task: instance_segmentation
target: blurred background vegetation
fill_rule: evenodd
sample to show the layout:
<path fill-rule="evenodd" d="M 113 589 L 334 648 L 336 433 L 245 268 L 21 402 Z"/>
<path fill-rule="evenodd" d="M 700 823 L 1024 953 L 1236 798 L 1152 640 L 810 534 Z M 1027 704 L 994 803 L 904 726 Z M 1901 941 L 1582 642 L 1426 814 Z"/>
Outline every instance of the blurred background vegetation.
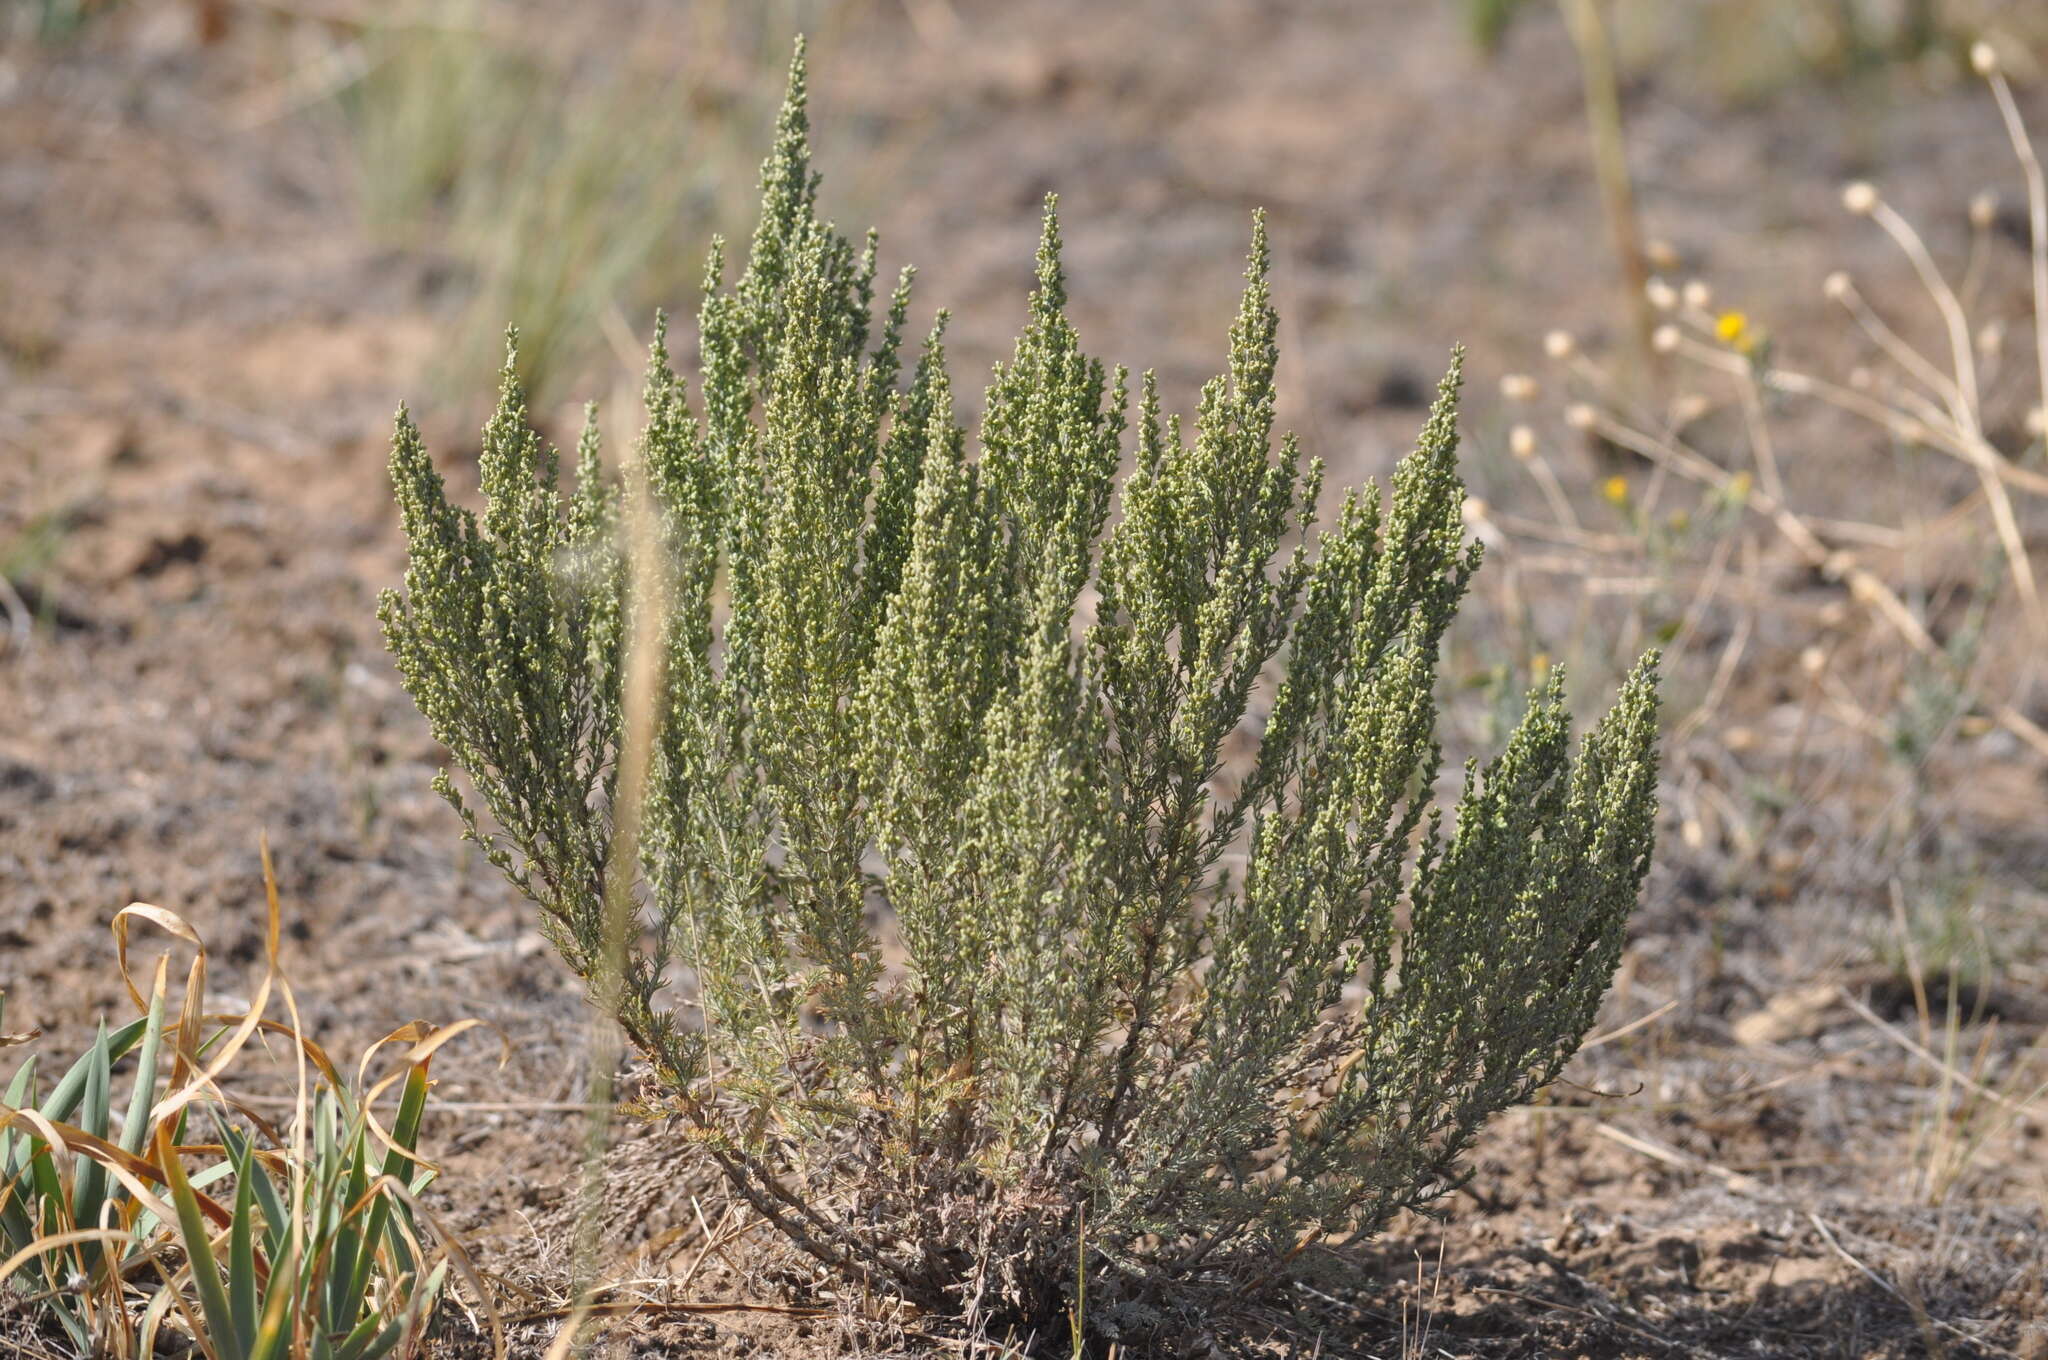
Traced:
<path fill-rule="evenodd" d="M 1598 2 L 1607 9 L 1627 66 L 1673 71 L 1730 98 L 1764 98 L 1792 81 L 1840 78 L 1902 62 L 1938 60 L 1962 69 L 1970 42 L 1991 28 L 2015 31 L 2043 20 L 2030 0 L 1721 0 L 1711 4 Z M 1531 12 L 1555 7 L 1561 0 L 1455 0 L 1476 45 L 1498 52 L 1513 22 Z"/>
<path fill-rule="evenodd" d="M 560 25 L 476 0 L 441 0 L 423 19 L 366 26 L 354 57 L 361 71 L 333 100 L 354 150 L 364 217 L 379 236 L 443 262 L 457 283 L 461 308 L 436 377 L 444 392 L 468 393 L 499 363 L 505 326 L 519 327 L 521 375 L 541 403 L 606 346 L 631 354 L 654 305 L 689 306 L 711 234 L 746 229 L 732 209 L 749 201 L 757 168 L 759 135 L 795 33 L 818 30 L 827 45 L 848 7 L 821 0 L 726 0 L 682 6 L 641 5 L 634 30 L 580 43 Z"/>

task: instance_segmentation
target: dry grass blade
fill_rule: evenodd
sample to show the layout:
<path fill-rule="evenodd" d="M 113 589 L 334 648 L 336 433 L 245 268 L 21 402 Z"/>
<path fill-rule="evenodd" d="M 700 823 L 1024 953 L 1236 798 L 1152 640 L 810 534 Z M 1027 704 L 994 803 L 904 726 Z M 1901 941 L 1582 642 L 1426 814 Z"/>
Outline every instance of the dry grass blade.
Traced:
<path fill-rule="evenodd" d="M 2044 182 L 2043 169 L 2007 80 L 1995 64 L 1995 52 L 1988 63 L 1979 55 L 1987 49 L 1973 52 L 1973 61 L 1986 76 L 2017 159 L 2021 164 L 2027 192 L 2030 257 L 2037 364 L 2039 368 L 2039 391 L 2042 401 L 2048 404 L 2048 182 Z"/>
<path fill-rule="evenodd" d="M 0 1263 L 0 1284 L 5 1282 L 24 1267 L 39 1260 L 47 1254 L 70 1246 L 91 1242 L 97 1242 L 109 1245 L 124 1245 L 130 1237 L 126 1232 L 112 1229 L 72 1229 L 41 1237 Z M 33 1295 L 27 1302 L 32 1303 L 39 1301 Z"/>
<path fill-rule="evenodd" d="M 572 1306 L 549 1308 L 512 1316 L 505 1320 L 510 1326 L 560 1319 L 570 1319 L 550 1345 L 549 1356 L 566 1355 L 582 1320 L 592 1317 L 630 1316 L 641 1314 L 702 1315 L 753 1313 L 800 1318 L 816 1318 L 836 1315 L 834 1309 L 744 1302 L 683 1302 L 640 1300 L 584 1301 Z"/>
<path fill-rule="evenodd" d="M 1582 1054 L 1620 1039 L 1647 1027 L 1679 1007 L 1681 1000 L 1674 998 L 1651 1011 L 1610 1031 L 1589 1038 L 1579 1049 Z"/>
<path fill-rule="evenodd" d="M 586 1297 L 568 1310 L 548 1310 L 549 1315 L 566 1317 L 565 1325 L 560 1328 L 543 1354 L 543 1360 L 568 1360 L 584 1323 L 591 1314 L 593 1305 Z M 509 1319 L 516 1325 L 526 1320 L 526 1314 Z"/>
<path fill-rule="evenodd" d="M 0 1104 L 0 1127 L 17 1124 L 36 1133 L 48 1150 L 87 1158 L 101 1165 L 131 1193 L 144 1208 L 167 1221 L 175 1212 L 162 1201 L 151 1187 L 165 1185 L 166 1179 L 160 1161 L 146 1160 L 72 1125 L 52 1120 L 35 1110 L 15 1110 Z M 198 1211 L 223 1228 L 232 1222 L 231 1211 L 203 1193 L 194 1191 Z"/>
<path fill-rule="evenodd" d="M 2017 1358 L 2013 1351 L 1994 1345 L 1948 1322 L 1930 1317 L 1918 1301 L 1910 1298 L 1896 1285 L 1847 1250 L 1826 1221 L 1818 1213 L 1808 1212 L 1806 1217 L 1832 1251 L 1877 1288 L 1911 1310 L 1926 1324 L 1977 1347 L 1982 1347 L 1994 1354 Z"/>
<path fill-rule="evenodd" d="M 415 1148 L 428 1090 L 427 1065 L 441 1046 L 477 1027 L 471 1020 L 435 1029 L 409 1024 L 370 1047 L 352 1089 L 306 1030 L 279 957 L 280 908 L 266 843 L 262 854 L 267 904 L 265 977 L 247 1011 L 217 1016 L 205 1010 L 206 948 L 198 933 L 177 913 L 136 903 L 114 919 L 117 968 L 145 1019 L 101 1040 L 39 1109 L 0 1104 L 0 1130 L 28 1139 L 25 1171 L 10 1162 L 0 1215 L 59 1227 L 15 1243 L 0 1279 L 35 1264 L 54 1287 L 61 1275 L 84 1283 L 36 1293 L 25 1306 L 51 1310 L 80 1348 L 122 1357 L 150 1354 L 165 1326 L 183 1331 L 209 1360 L 344 1360 L 415 1353 L 451 1269 L 489 1315 L 494 1354 L 503 1354 L 502 1331 L 489 1293 L 458 1240 L 414 1195 L 433 1172 Z M 280 1132 L 223 1085 L 259 1032 L 287 1035 L 297 1076 L 289 1127 Z M 168 955 L 157 962 L 147 1002 L 130 971 L 131 931 L 147 923 L 193 951 L 188 987 L 171 1022 L 167 997 Z M 139 1037 L 141 1058 L 121 1144 L 93 1131 L 109 1124 L 105 1072 Z M 379 1047 L 405 1043 L 397 1071 L 374 1082 L 366 1077 Z M 168 1095 L 156 1097 L 158 1038 L 168 1039 Z M 186 1132 L 195 1113 L 212 1119 L 220 1140 L 203 1142 Z M 396 1115 L 387 1125 L 373 1106 L 402 1080 Z M 222 1203 L 205 1187 L 233 1175 L 233 1204 Z M 9 1089 L 32 1099 L 31 1064 Z M 283 1022 L 263 1014 L 276 1001 L 289 1013 Z M 431 1249 L 414 1228 L 415 1221 L 432 1227 Z M 112 1181 L 111 1195 L 91 1189 L 97 1176 Z M 159 1284 L 146 1289 L 138 1278 L 153 1268 Z M 77 1125 L 53 1113 L 69 1114 L 83 1094 Z M 8 1208 L 26 1186 L 34 1201 Z"/>
<path fill-rule="evenodd" d="M 587 1059 L 591 1101 L 586 1123 L 582 1200 L 574 1253 L 578 1290 L 597 1275 L 604 1208 L 604 1155 L 609 1133 L 614 1073 L 624 1050 L 619 1028 L 609 1017 L 620 1011 L 631 932 L 637 928 L 636 884 L 639 876 L 641 832 L 650 767 L 655 755 L 666 663 L 663 640 L 669 618 L 668 573 L 647 467 L 637 456 L 624 467 L 625 509 L 621 526 L 633 584 L 624 657 L 623 727 L 614 797 L 614 829 L 604 880 L 604 914 L 597 967 L 591 980 L 599 1003 L 590 1025 Z"/>
<path fill-rule="evenodd" d="M 2042 1091 L 2038 1090 L 2029 1096 L 2016 1099 L 1976 1079 L 1899 1029 L 1874 1011 L 1862 1000 L 1844 990 L 1839 999 L 1880 1034 L 1902 1050 L 1934 1069 L 1942 1077 L 2015 1114 L 2031 1113 Z"/>
<path fill-rule="evenodd" d="M 1731 1189 L 1746 1193 L 1762 1193 L 1766 1187 L 1755 1178 L 1641 1137 L 1602 1121 L 1594 1125 L 1594 1131 L 1613 1142 L 1669 1166 L 1710 1175 L 1721 1181 Z"/>
<path fill-rule="evenodd" d="M 1801 516 L 1760 490 L 1750 489 L 1741 500 L 1768 520 L 1807 562 L 1827 576 L 1844 582 L 1850 598 L 1984 706 L 1998 723 L 2043 756 L 2048 756 L 2048 732 L 2010 702 L 1976 692 L 1951 656 L 1935 640 L 1897 592 L 1851 558 L 1830 549 Z M 1735 488 L 1735 476 L 1674 440 L 1659 438 L 1624 424 L 1603 413 L 1590 412 L 1587 427 L 1619 447 L 1626 448 L 1693 481 L 1726 494 Z"/>

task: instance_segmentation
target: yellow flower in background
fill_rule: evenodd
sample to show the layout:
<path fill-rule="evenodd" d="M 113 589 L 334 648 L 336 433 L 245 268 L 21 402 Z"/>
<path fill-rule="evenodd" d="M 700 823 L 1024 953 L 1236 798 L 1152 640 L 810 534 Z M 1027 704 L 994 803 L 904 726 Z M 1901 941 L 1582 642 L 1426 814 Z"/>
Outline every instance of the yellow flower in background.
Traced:
<path fill-rule="evenodd" d="M 1727 485 L 1727 493 L 1730 500 L 1737 504 L 1745 504 L 1752 490 L 1753 480 L 1750 474 L 1746 471 L 1734 473 Z"/>
<path fill-rule="evenodd" d="M 1630 489 L 1626 478 L 1618 475 L 1607 478 L 1602 487 L 1602 493 L 1606 500 L 1619 507 L 1627 505 L 1630 495 Z"/>
<path fill-rule="evenodd" d="M 1760 332 L 1751 326 L 1745 313 L 1737 309 L 1721 313 L 1715 324 L 1715 333 L 1719 339 L 1740 353 L 1747 355 L 1756 350 L 1761 340 Z"/>

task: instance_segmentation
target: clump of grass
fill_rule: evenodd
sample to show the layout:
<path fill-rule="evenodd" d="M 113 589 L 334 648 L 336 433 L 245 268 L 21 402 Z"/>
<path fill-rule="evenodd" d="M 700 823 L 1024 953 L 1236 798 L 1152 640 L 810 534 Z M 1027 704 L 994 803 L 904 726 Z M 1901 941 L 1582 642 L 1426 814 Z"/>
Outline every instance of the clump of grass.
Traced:
<path fill-rule="evenodd" d="M 1983 1007 L 1999 983 L 1992 933 L 1980 900 L 1981 884 L 1966 875 L 1930 875 L 1910 887 L 1895 883 L 1892 916 L 1878 941 L 1877 959 L 1898 985 L 1908 990 L 1924 1013 L 1932 979 L 1937 1003 L 1946 1005 L 1951 997 L 1960 998 L 1963 1009 L 1972 1013 Z"/>
<path fill-rule="evenodd" d="M 351 1082 L 302 1031 L 291 988 L 276 963 L 280 909 L 265 849 L 269 967 L 248 1010 L 235 1016 L 206 1013 L 206 948 L 177 914 L 139 903 L 118 912 L 113 925 L 122 977 L 141 1015 L 117 1030 L 101 1026 L 93 1044 L 47 1092 L 41 1088 L 34 1054 L 13 1074 L 0 1107 L 0 1285 L 16 1287 L 0 1306 L 57 1329 L 79 1354 L 144 1359 L 191 1345 L 209 1360 L 372 1360 L 417 1354 L 435 1319 L 452 1269 L 479 1285 L 456 1240 L 434 1226 L 417 1198 L 435 1174 L 417 1150 L 433 1052 L 475 1022 L 432 1031 L 409 1025 L 371 1046 Z M 290 1114 L 280 1128 L 224 1083 L 250 1040 L 265 1031 L 290 1040 L 298 1077 Z M 128 970 L 129 934 L 144 924 L 160 928 L 194 951 L 181 999 L 172 1007 L 168 956 L 157 961 L 145 997 Z M 375 1054 L 389 1044 L 401 1050 L 393 1071 L 369 1080 Z M 116 1099 L 115 1065 L 133 1055 L 136 1065 L 125 1100 Z M 396 1087 L 396 1108 L 385 1123 L 374 1109 Z M 285 1021 L 267 1016 L 273 997 L 283 1005 Z M 7 1037 L 10 1044 L 33 1043 L 32 1034 Z"/>
<path fill-rule="evenodd" d="M 1883 1031 L 1919 1058 L 1920 1100 L 1908 1156 L 1915 1196 L 1934 1206 L 1948 1201 L 1984 1166 L 1987 1152 L 2003 1139 L 2022 1144 L 2048 1093 L 2048 1043 L 2039 1037 L 2021 1050 L 1999 1044 L 2000 1018 L 1987 1012 L 1994 965 L 1985 929 L 1972 918 L 1970 897 L 1958 887 L 1936 888 L 1936 901 L 1909 905 L 1905 891 L 1895 882 L 1892 895 L 1893 965 L 1910 989 L 1918 1041 L 1885 1027 Z M 1968 1040 L 1969 1028 L 1979 1029 L 1974 1045 Z"/>
<path fill-rule="evenodd" d="M 356 155 L 364 214 L 374 230 L 452 265 L 465 297 L 439 377 L 462 388 L 495 366 L 504 325 L 521 328 L 520 379 L 539 401 L 626 331 L 621 317 L 676 297 L 695 282 L 694 262 L 734 201 L 750 167 L 731 142 L 735 116 L 753 108 L 754 80 L 733 78 L 725 63 L 769 77 L 778 58 L 766 33 L 787 27 L 791 5 L 779 1 L 738 16 L 729 3 L 695 8 L 686 27 L 678 19 L 635 38 L 609 34 L 603 47 L 584 50 L 558 33 L 476 0 L 446 0 L 420 21 L 371 30 L 360 39 L 365 75 L 341 98 Z M 635 61 L 641 47 L 676 54 L 656 64 Z"/>

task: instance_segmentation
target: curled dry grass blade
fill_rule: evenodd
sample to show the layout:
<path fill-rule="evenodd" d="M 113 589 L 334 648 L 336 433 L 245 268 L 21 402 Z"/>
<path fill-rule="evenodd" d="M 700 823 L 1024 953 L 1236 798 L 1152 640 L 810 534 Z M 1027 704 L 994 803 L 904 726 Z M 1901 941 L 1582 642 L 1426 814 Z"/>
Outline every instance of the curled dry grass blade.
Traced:
<path fill-rule="evenodd" d="M 351 1083 L 304 1029 L 278 954 L 280 908 L 266 844 L 263 854 L 267 906 L 265 972 L 246 1011 L 215 1015 L 204 1006 L 207 953 L 199 934 L 176 912 L 134 903 L 113 919 L 117 967 L 143 1018 L 99 1037 L 45 1099 L 37 1100 L 33 1055 L 12 1080 L 0 1109 L 0 1244 L 10 1248 L 0 1279 L 27 1274 L 32 1290 L 13 1305 L 51 1319 L 80 1352 L 142 1358 L 156 1354 L 166 1328 L 184 1333 L 208 1360 L 373 1360 L 417 1352 L 451 1274 L 460 1278 L 489 1318 L 497 1354 L 504 1350 L 495 1308 L 466 1252 L 417 1198 L 436 1171 L 417 1151 L 435 1053 L 479 1024 L 406 1025 L 367 1047 Z M 272 1127 L 223 1084 L 261 1033 L 287 1037 L 296 1073 L 293 1113 L 282 1130 Z M 131 935 L 146 924 L 193 951 L 186 988 L 174 1011 L 168 997 L 169 956 L 158 960 L 145 991 L 130 968 Z M 110 1067 L 133 1051 L 137 1076 L 117 1140 L 111 1140 Z M 195 1113 L 218 1130 L 215 1142 L 190 1137 Z M 396 1093 L 389 1120 L 377 1116 L 377 1103 Z M 275 999 L 287 1012 L 283 1021 L 264 1014 Z M 226 1202 L 207 1188 L 232 1179 Z"/>

